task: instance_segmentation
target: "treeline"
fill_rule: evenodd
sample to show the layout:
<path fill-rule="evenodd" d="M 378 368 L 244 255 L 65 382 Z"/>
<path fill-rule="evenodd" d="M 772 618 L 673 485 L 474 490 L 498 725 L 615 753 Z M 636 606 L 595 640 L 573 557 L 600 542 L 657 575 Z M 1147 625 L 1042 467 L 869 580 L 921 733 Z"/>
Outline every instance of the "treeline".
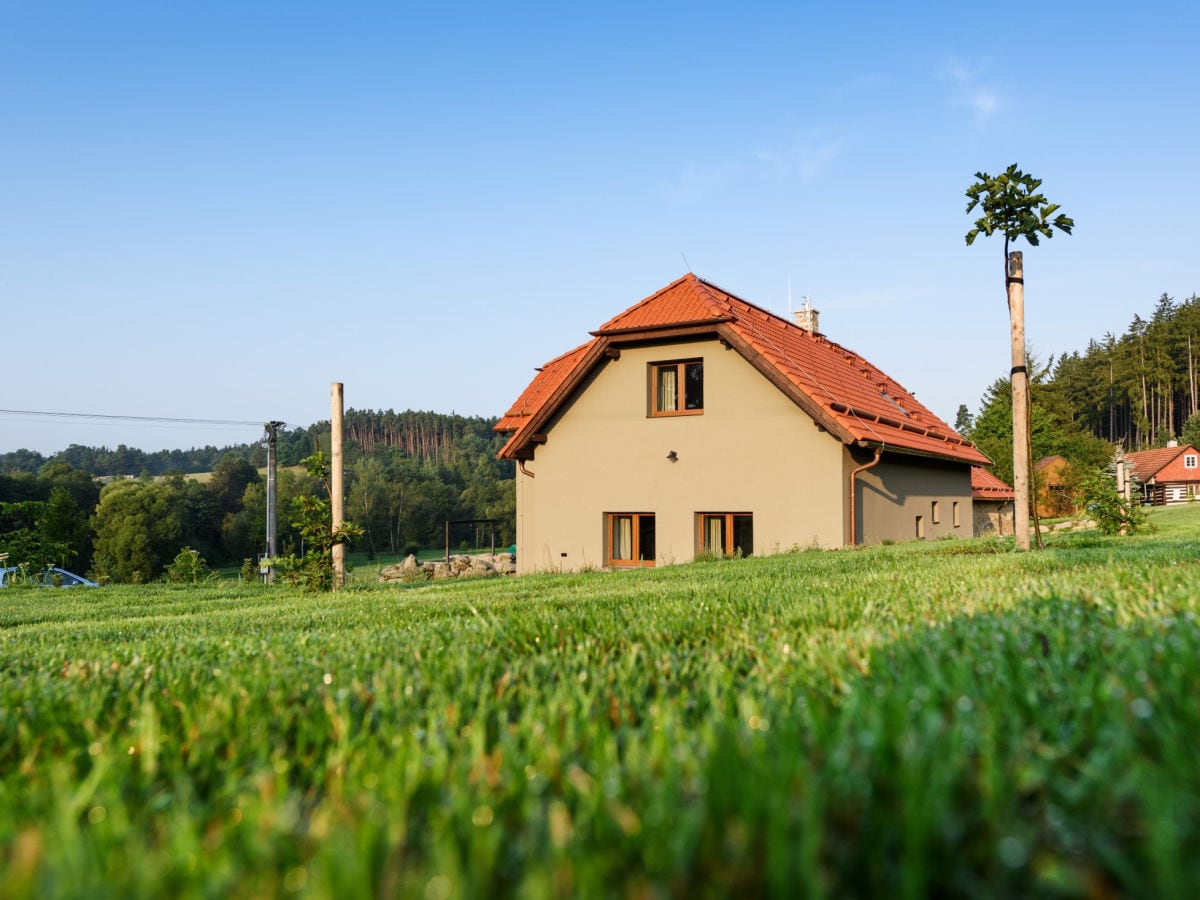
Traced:
<path fill-rule="evenodd" d="M 461 454 L 476 452 L 479 440 L 499 448 L 502 442 L 491 430 L 498 419 L 408 410 L 403 412 L 348 409 L 344 416 L 345 440 L 369 455 L 378 449 L 397 450 L 404 457 L 437 464 L 454 462 Z M 258 467 L 266 466 L 266 446 L 261 440 L 250 443 L 148 452 L 120 444 L 114 449 L 74 444 L 50 456 L 26 449 L 0 454 L 0 473 L 23 472 L 34 475 L 50 462 L 61 462 L 74 469 L 100 476 L 158 476 L 174 471 L 190 474 L 212 471 L 224 457 L 233 454 Z M 306 427 L 280 428 L 277 433 L 277 458 L 280 466 L 294 466 L 323 446 L 327 451 L 330 422 L 325 420 Z"/>
<path fill-rule="evenodd" d="M 266 514 L 265 449 L 256 445 L 228 446 L 208 469 L 208 479 L 192 479 L 180 468 L 155 474 L 145 461 L 158 455 L 121 448 L 115 451 L 70 448 L 45 460 L 31 473 L 29 451 L 5 455 L 5 463 L 22 462 L 0 474 L 0 552 L 9 552 L 9 565 L 59 565 L 103 580 L 133 582 L 157 579 L 184 546 L 197 551 L 212 565 L 229 565 L 255 559 L 264 551 Z M 505 547 L 515 539 L 515 484 L 512 464 L 495 458 L 503 439 L 490 430 L 495 420 L 428 413 L 382 413 L 349 410 L 346 415 L 347 437 L 345 447 L 346 517 L 364 530 L 352 549 L 373 554 L 410 552 L 443 545 L 446 520 L 495 519 L 497 544 Z M 294 512 L 301 497 L 324 495 L 328 486 L 305 473 L 300 462 L 317 451 L 329 451 L 329 422 L 280 431 L 278 441 L 278 548 L 280 555 L 304 555 L 303 537 Z M 460 528 L 452 535 L 455 545 L 489 539 L 490 533 Z M 120 469 L 100 473 L 70 464 L 67 459 Z M 193 467 L 207 451 L 194 451 Z M 103 486 L 97 476 L 116 479 Z"/>
<path fill-rule="evenodd" d="M 1118 338 L 1111 334 L 1089 342 L 1086 350 L 1042 361 L 1031 355 L 1029 362 L 1030 382 L 1031 462 L 1055 455 L 1064 457 L 1069 465 L 1062 476 L 1068 485 L 1082 481 L 1087 473 L 1108 467 L 1117 451 L 1135 451 L 1164 445 L 1173 439 L 1200 444 L 1200 298 L 1193 296 L 1179 304 L 1165 294 L 1159 300 L 1149 321 L 1136 314 L 1125 334 Z M 971 416 L 965 404 L 960 406 L 955 428 L 975 442 L 995 462 L 994 473 L 1012 484 L 1011 384 L 1008 378 L 999 378 L 985 391 L 977 414 Z"/>
<path fill-rule="evenodd" d="M 1110 333 L 1089 342 L 1084 353 L 1063 354 L 1051 367 L 1049 381 L 1060 394 L 1074 421 L 1089 433 L 1131 451 L 1160 446 L 1182 434 L 1188 419 L 1200 413 L 1200 299 L 1195 294 L 1180 303 L 1163 293 L 1148 320 L 1136 314 L 1124 334 L 1118 337 Z"/>

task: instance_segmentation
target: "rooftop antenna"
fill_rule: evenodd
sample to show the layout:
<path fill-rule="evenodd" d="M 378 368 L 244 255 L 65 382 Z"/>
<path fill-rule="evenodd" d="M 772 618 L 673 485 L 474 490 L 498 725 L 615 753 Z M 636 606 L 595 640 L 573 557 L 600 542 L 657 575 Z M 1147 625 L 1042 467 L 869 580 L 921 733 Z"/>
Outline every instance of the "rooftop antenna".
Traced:
<path fill-rule="evenodd" d="M 791 319 L 793 315 L 791 281 L 790 274 L 787 278 L 787 288 L 788 310 L 789 319 Z"/>
<path fill-rule="evenodd" d="M 681 256 L 685 264 L 685 269 L 686 267 L 688 273 L 692 273 L 692 270 L 688 262 L 685 254 L 681 250 Z"/>

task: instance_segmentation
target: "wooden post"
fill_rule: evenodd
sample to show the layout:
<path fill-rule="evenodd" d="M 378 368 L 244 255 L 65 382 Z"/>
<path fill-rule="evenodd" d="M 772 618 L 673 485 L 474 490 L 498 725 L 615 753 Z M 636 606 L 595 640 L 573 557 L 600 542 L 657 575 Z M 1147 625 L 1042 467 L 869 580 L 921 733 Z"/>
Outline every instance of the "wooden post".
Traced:
<path fill-rule="evenodd" d="M 343 383 L 333 383 L 331 393 L 331 463 L 330 484 L 332 529 L 334 533 L 339 532 L 344 520 L 344 513 L 343 402 Z M 335 542 L 332 548 L 333 586 L 335 591 L 345 585 L 345 543 Z"/>
<path fill-rule="evenodd" d="M 1026 357 L 1023 300 L 1023 256 L 1019 250 L 1008 254 L 1006 284 L 1011 326 L 1011 383 L 1013 430 L 1013 474 L 1015 498 L 1014 509 L 1016 547 L 1021 550 L 1030 551 L 1030 472 L 1028 378 Z"/>
<path fill-rule="evenodd" d="M 267 446 L 266 529 L 266 554 L 268 559 L 274 560 L 278 554 L 277 537 L 277 430 L 285 424 L 276 420 L 265 423 Z M 272 564 L 265 574 L 266 583 L 271 584 L 275 583 L 275 570 Z"/>

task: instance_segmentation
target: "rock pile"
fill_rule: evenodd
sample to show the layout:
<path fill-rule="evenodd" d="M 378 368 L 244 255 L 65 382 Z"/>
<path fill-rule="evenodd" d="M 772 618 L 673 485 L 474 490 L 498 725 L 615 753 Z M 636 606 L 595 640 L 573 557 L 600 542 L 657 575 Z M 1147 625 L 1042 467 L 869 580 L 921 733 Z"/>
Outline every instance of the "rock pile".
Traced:
<path fill-rule="evenodd" d="M 477 556 L 453 555 L 448 563 L 444 560 L 420 562 L 411 554 L 401 563 L 385 567 L 380 571 L 379 580 L 385 583 L 398 582 L 412 582 L 426 580 L 440 580 L 465 577 L 488 577 L 516 573 L 516 562 L 511 553 L 500 553 L 493 556 Z"/>
<path fill-rule="evenodd" d="M 1096 528 L 1096 521 L 1088 519 L 1080 519 L 1078 520 L 1066 520 L 1055 524 L 1049 529 L 1043 530 L 1064 531 L 1069 531 L 1088 530 Z"/>

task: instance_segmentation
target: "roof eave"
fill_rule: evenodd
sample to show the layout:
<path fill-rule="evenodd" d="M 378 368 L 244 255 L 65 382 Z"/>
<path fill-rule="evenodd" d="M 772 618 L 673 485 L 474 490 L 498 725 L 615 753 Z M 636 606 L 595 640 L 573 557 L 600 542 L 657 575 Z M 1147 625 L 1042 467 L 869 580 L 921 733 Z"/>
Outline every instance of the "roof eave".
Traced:
<path fill-rule="evenodd" d="M 604 359 L 609 343 L 607 338 L 599 337 L 562 382 L 527 420 L 518 427 L 498 454 L 499 458 L 512 460 L 521 459 L 532 459 L 532 445 L 534 437 L 556 412 L 597 363 Z"/>
<path fill-rule="evenodd" d="M 605 329 L 589 332 L 593 337 L 606 337 L 616 339 L 651 339 L 663 336 L 689 336 L 693 334 L 716 331 L 719 325 L 734 321 L 733 316 L 722 316 L 668 324 L 652 324 L 620 329 Z"/>
<path fill-rule="evenodd" d="M 976 449 L 980 458 L 968 458 L 963 456 L 907 447 L 897 443 L 890 443 L 882 438 L 875 439 L 866 438 L 855 441 L 856 445 L 863 447 L 881 447 L 886 451 L 898 454 L 934 459 L 972 466 L 989 466 L 995 463 Z"/>

